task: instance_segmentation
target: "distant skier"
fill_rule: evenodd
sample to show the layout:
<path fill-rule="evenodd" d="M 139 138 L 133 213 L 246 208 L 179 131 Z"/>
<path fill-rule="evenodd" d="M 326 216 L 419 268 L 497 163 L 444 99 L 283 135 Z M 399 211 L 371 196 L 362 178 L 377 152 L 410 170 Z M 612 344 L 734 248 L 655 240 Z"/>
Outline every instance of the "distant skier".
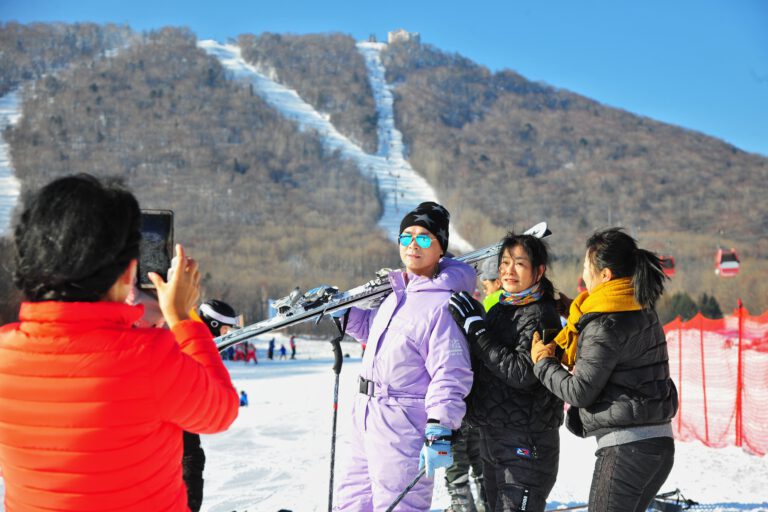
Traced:
<path fill-rule="evenodd" d="M 239 404 L 241 407 L 245 407 L 249 405 L 247 393 L 243 390 L 240 393 L 240 400 Z"/>
<path fill-rule="evenodd" d="M 428 511 L 431 503 L 435 468 L 450 466 L 452 430 L 458 429 L 465 412 L 464 398 L 471 387 L 472 377 L 466 340 L 448 311 L 448 301 L 453 291 L 471 291 L 475 285 L 475 272 L 470 266 L 444 256 L 448 243 L 449 214 L 441 205 L 427 201 L 408 214 L 401 221 L 399 241 L 401 261 L 405 264 L 406 271 L 392 271 L 387 275 L 393 289 L 376 310 L 350 309 L 347 333 L 372 345 L 364 354 L 352 416 L 352 448 L 346 470 L 339 480 L 334 511 L 362 511 L 381 510 L 394 500 L 424 467 L 427 473 L 402 500 L 399 506 L 402 510 Z"/>
<path fill-rule="evenodd" d="M 254 362 L 254 364 L 258 364 L 257 351 L 255 345 L 249 342 L 246 345 L 246 352 L 245 363 L 250 362 L 252 359 Z"/>
<path fill-rule="evenodd" d="M 267 357 L 269 360 L 273 360 L 274 356 L 275 344 L 275 339 L 274 337 L 270 339 L 268 347 Z"/>
<path fill-rule="evenodd" d="M 290 359 L 295 359 L 296 353 L 296 345 L 295 340 L 296 336 L 292 335 L 290 338 L 289 342 L 291 351 L 291 354 Z"/>
<path fill-rule="evenodd" d="M 233 361 L 245 361 L 246 357 L 246 346 L 245 348 L 246 343 L 239 343 L 235 345 Z"/>
<path fill-rule="evenodd" d="M 279 359 L 286 359 L 287 355 L 287 351 L 285 345 L 283 344 L 280 345 L 279 354 Z"/>

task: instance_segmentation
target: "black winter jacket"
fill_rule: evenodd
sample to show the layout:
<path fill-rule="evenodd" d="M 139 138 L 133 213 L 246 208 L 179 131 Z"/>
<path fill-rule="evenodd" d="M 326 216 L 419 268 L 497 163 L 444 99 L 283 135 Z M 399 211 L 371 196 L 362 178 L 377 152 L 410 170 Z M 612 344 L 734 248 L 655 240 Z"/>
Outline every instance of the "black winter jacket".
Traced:
<path fill-rule="evenodd" d="M 588 313 L 581 318 L 576 326 L 579 333 L 576 362 L 572 375 L 555 359 L 542 359 L 535 365 L 534 372 L 544 385 L 558 396 L 579 409 L 568 412 L 568 429 L 582 437 L 607 433 L 619 429 L 667 423 L 675 415 L 678 405 L 677 391 L 670 375 L 665 334 L 654 310 L 643 310 L 630 312 L 606 313 Z"/>
<path fill-rule="evenodd" d="M 474 375 L 473 387 L 467 398 L 467 420 L 471 426 L 491 426 L 523 432 L 542 432 L 559 428 L 563 419 L 563 402 L 541 385 L 534 374 L 530 351 L 534 331 L 544 328 L 560 330 L 561 323 L 552 298 L 544 298 L 537 302 L 522 306 L 498 304 L 491 308 L 486 317 L 487 330 L 471 347 L 472 368 Z"/>

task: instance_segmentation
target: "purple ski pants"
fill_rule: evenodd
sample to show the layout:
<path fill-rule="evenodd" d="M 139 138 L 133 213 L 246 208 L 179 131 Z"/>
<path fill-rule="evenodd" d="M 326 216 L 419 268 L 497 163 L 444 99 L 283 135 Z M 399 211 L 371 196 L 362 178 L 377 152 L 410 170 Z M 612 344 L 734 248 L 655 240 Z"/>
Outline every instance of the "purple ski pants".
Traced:
<path fill-rule="evenodd" d="M 387 403 L 386 399 L 369 398 L 360 394 L 356 399 L 353 414 L 353 431 L 350 449 L 351 455 L 339 480 L 334 497 L 334 510 L 341 512 L 384 512 L 395 499 L 418 474 L 419 453 L 423 445 L 424 429 L 427 417 L 422 401 L 407 405 Z M 396 507 L 397 512 L 429 512 L 432 499 L 433 481 L 424 476 Z"/>

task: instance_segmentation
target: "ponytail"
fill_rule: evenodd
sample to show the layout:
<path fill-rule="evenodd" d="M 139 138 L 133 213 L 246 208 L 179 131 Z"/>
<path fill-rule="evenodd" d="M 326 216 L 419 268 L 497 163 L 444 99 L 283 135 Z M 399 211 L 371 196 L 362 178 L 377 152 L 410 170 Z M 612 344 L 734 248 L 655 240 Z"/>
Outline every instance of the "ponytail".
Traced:
<path fill-rule="evenodd" d="M 664 291 L 664 282 L 667 277 L 663 272 L 660 260 L 656 255 L 651 252 L 644 249 L 637 248 L 635 251 L 635 268 L 632 277 L 632 284 L 634 288 L 634 296 L 636 301 L 644 308 L 649 309 L 653 309 L 657 301 Z"/>
<path fill-rule="evenodd" d="M 555 288 L 552 282 L 546 276 L 542 276 L 539 282 L 539 285 L 542 296 L 550 299 L 554 299 Z"/>
<path fill-rule="evenodd" d="M 599 270 L 607 268 L 611 270 L 615 278 L 631 277 L 635 299 L 644 309 L 653 309 L 657 301 L 664 291 L 664 282 L 667 278 L 662 269 L 660 259 L 654 254 L 637 246 L 636 240 L 627 234 L 620 228 L 611 228 L 593 233 L 586 245 L 590 259 L 594 267 Z"/>

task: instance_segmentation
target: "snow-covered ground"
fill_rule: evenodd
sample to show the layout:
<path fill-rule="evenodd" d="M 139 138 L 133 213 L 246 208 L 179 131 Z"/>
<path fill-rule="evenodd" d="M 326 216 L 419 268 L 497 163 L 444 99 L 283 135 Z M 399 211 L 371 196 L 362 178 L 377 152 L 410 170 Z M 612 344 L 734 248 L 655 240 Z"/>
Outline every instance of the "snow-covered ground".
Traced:
<path fill-rule="evenodd" d="M 227 432 L 202 437 L 206 455 L 204 512 L 275 512 L 282 508 L 296 512 L 327 510 L 334 378 L 331 347 L 329 341 L 297 339 L 297 360 L 265 360 L 268 335 L 258 341 L 260 363 L 226 362 L 236 387 L 247 392 L 251 405 L 240 409 L 239 417 Z M 707 506 L 699 509 L 723 512 L 748 511 L 768 511 L 768 458 L 752 456 L 736 448 L 710 449 L 699 443 L 677 442 L 675 468 L 661 491 L 680 489 L 685 496 Z M 560 474 L 550 497 L 548 509 L 584 503 L 587 499 L 594 459 L 595 441 L 579 439 L 563 429 Z M 355 392 L 361 352 L 358 343 L 344 342 L 343 351 L 351 356 L 345 359 L 340 378 L 339 409 L 337 436 L 337 469 L 348 452 L 351 402 Z M 433 510 L 442 510 L 450 503 L 442 480 L 443 472 L 438 470 L 432 506 Z M 287 336 L 277 334 L 276 341 L 288 347 Z M 0 494 L 4 491 L 0 478 Z"/>
<path fill-rule="evenodd" d="M 13 90 L 0 98 L 0 236 L 8 235 L 10 228 L 11 216 L 20 192 L 20 184 L 14 175 L 14 171 L 11 165 L 9 146 L 2 137 L 4 130 L 9 126 L 15 125 L 21 115 L 20 108 L 20 95 L 18 90 Z"/>
<path fill-rule="evenodd" d="M 227 364 L 237 388 L 248 393 L 251 406 L 242 409 L 233 426 L 225 433 L 202 437 L 207 457 L 205 476 L 206 485 L 204 509 L 211 512 L 276 511 L 282 508 L 294 511 L 327 511 L 334 378 L 330 345 L 327 341 L 298 340 L 297 361 L 264 361 L 268 336 L 258 342 L 260 361 L 258 365 L 231 362 Z M 686 497 L 707 505 L 707 510 L 726 512 L 741 510 L 768 511 L 768 458 L 751 456 L 737 448 L 711 449 L 699 443 L 679 443 L 677 447 L 675 466 L 662 491 L 680 489 Z M 586 502 L 594 460 L 595 441 L 579 439 L 563 429 L 560 475 L 550 497 L 550 509 Z M 337 469 L 348 452 L 349 415 L 355 391 L 361 353 L 358 345 L 352 342 L 343 344 L 344 351 L 352 357 L 345 359 L 340 380 L 337 450 Z M 432 510 L 442 510 L 450 503 L 440 474 L 435 486 Z M 277 346 L 288 345 L 286 337 L 276 334 Z"/>
<path fill-rule="evenodd" d="M 394 121 L 393 98 L 390 87 L 385 80 L 385 71 L 380 58 L 380 51 L 387 46 L 382 43 L 358 43 L 358 48 L 365 59 L 379 117 L 378 125 L 379 149 L 376 155 L 366 153 L 359 145 L 340 133 L 330 121 L 328 115 L 318 111 L 302 99 L 295 91 L 276 82 L 252 65 L 245 61 L 238 45 L 222 44 L 209 39 L 197 43 L 206 52 L 218 58 L 224 67 L 237 79 L 249 80 L 253 85 L 255 92 L 285 117 L 298 123 L 302 130 L 315 130 L 328 151 L 338 151 L 343 157 L 355 161 L 362 173 L 378 181 L 384 212 L 378 224 L 390 239 L 395 240 L 399 234 L 399 224 L 403 215 L 423 201 L 439 201 L 434 190 L 425 179 L 414 170 L 405 158 L 401 134 L 395 127 Z M 472 246 L 451 228 L 450 245 L 453 250 L 462 253 L 472 250 Z"/>

